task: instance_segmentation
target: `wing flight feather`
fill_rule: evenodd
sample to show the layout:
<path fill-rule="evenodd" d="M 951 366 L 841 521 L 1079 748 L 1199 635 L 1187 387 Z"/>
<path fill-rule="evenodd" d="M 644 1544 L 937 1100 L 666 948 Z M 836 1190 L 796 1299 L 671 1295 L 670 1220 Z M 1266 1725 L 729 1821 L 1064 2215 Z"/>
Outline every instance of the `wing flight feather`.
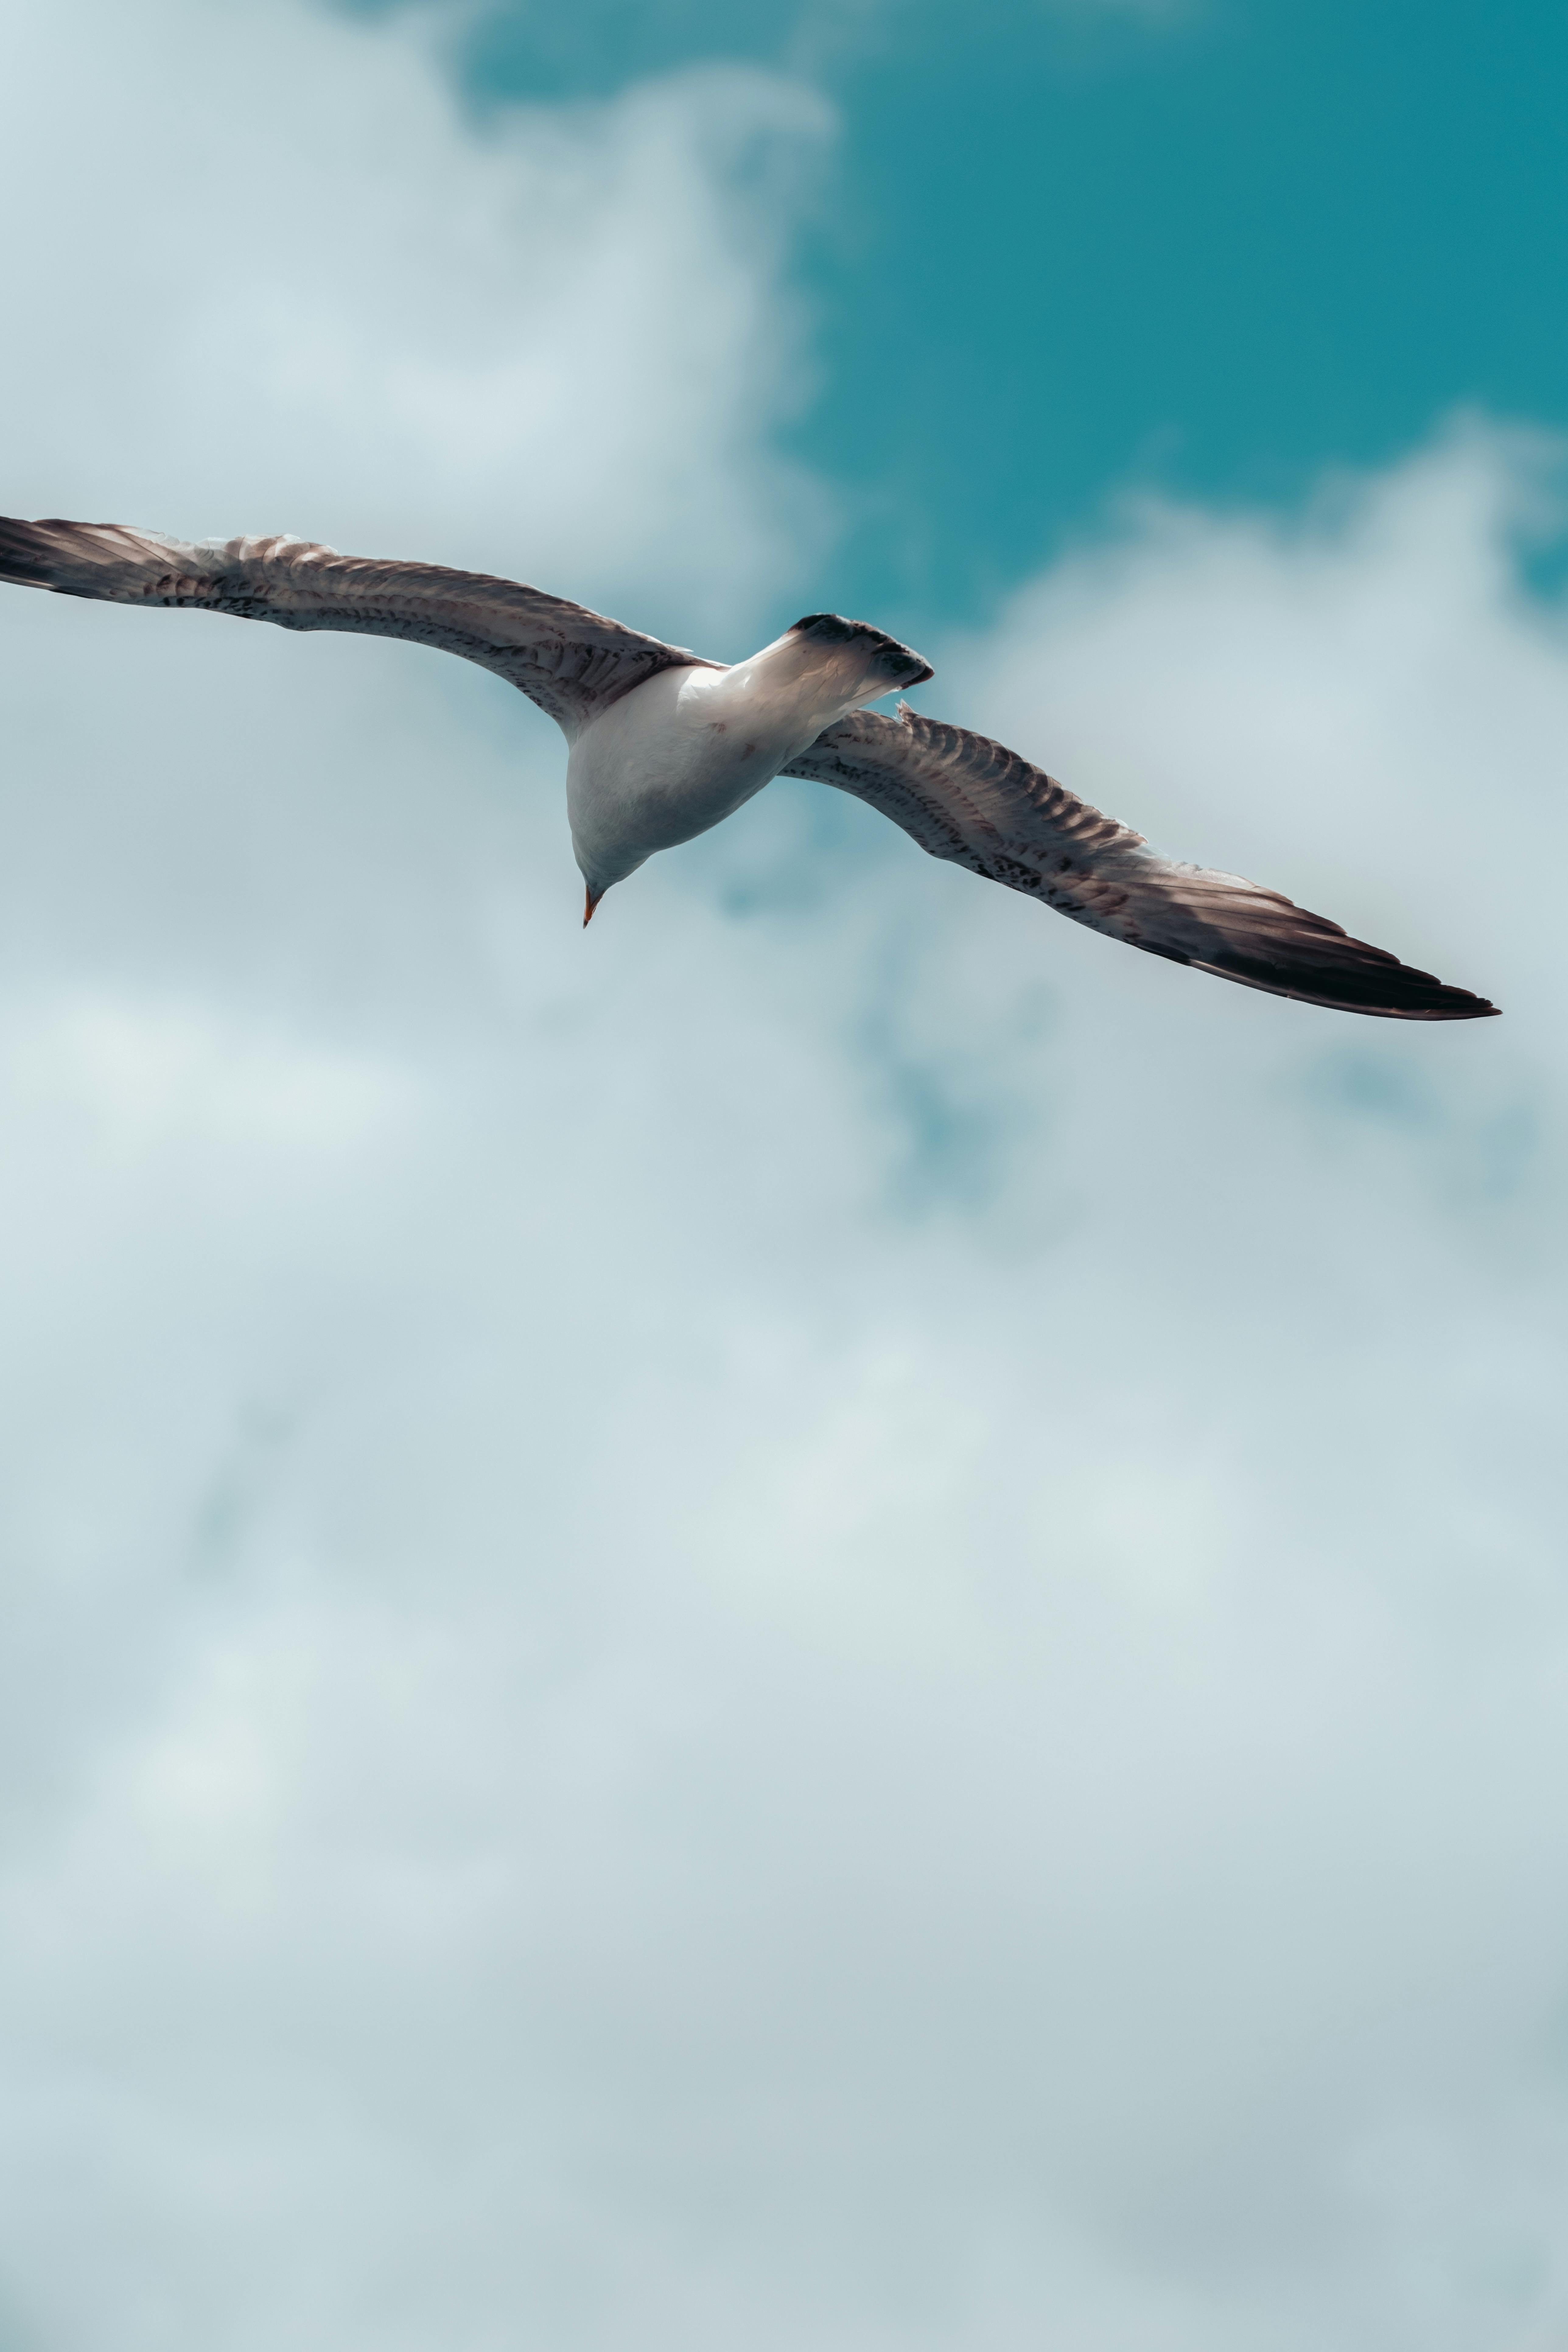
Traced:
<path fill-rule="evenodd" d="M 332 630 L 403 638 L 470 659 L 515 684 L 573 736 L 601 709 L 664 668 L 698 664 L 700 657 L 533 587 L 499 578 L 411 562 L 359 559 L 293 537 L 243 538 L 190 545 L 150 531 L 118 526 L 0 519 L 0 581 L 121 604 L 191 607 L 258 620 L 298 631 Z"/>
<path fill-rule="evenodd" d="M 1264 991 L 1324 1006 L 1384 1017 L 1433 1021 L 1484 1017 L 1499 1008 L 1347 935 L 1341 927 L 1238 877 L 1166 859 L 1134 832 L 1072 795 L 1063 785 L 999 743 L 904 709 L 895 719 L 873 711 L 858 711 L 829 727 L 784 772 L 834 785 L 879 808 L 930 853 L 1040 900 L 1078 922 L 1151 953 Z"/>

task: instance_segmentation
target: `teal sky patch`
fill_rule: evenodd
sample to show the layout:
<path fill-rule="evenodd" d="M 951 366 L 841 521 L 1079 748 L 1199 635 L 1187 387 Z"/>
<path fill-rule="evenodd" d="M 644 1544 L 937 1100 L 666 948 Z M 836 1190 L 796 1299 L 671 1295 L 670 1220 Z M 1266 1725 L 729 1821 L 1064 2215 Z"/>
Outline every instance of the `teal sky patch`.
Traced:
<path fill-rule="evenodd" d="M 989 5 L 838 11 L 830 18 L 702 0 L 670 0 L 664 7 L 495 8 L 465 35 L 462 72 L 477 102 L 596 94 L 696 58 L 745 58 L 807 72 L 831 92 L 846 126 L 837 168 L 804 243 L 801 271 L 816 312 L 820 385 L 794 442 L 841 489 L 849 531 L 832 565 L 834 600 L 909 625 L 975 618 L 1132 481 L 1217 499 L 1290 499 L 1325 462 L 1380 463 L 1419 439 L 1444 413 L 1466 403 L 1552 425 L 1568 420 L 1568 13 L 1558 0 L 1525 0 L 1503 12 L 1467 0 L 1215 0 L 1206 7 L 1145 12 L 989 0 Z"/>

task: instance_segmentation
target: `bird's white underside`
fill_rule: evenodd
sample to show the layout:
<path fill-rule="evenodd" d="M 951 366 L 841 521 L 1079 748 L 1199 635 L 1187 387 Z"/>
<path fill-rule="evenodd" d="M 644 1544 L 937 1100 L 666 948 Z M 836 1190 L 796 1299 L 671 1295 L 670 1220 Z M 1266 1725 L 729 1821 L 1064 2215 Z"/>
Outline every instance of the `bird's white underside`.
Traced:
<path fill-rule="evenodd" d="M 695 837 L 732 814 L 847 712 L 887 691 L 886 677 L 859 640 L 825 646 L 793 630 L 728 669 L 700 664 L 662 671 L 610 705 L 575 734 L 566 769 L 568 814 L 575 856 L 593 902 L 654 854 Z"/>

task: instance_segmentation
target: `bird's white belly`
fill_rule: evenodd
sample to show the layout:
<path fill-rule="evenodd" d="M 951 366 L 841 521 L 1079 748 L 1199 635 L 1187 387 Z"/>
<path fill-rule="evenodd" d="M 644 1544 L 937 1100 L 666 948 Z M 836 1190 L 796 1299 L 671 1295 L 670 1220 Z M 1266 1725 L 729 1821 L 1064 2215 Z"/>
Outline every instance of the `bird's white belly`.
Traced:
<path fill-rule="evenodd" d="M 631 873 L 655 852 L 689 840 L 721 821 L 762 788 L 817 731 L 815 711 L 778 706 L 772 698 L 749 690 L 737 671 L 692 667 L 661 672 L 612 705 L 582 731 L 572 749 L 567 773 L 568 813 L 578 863 L 595 894 Z"/>

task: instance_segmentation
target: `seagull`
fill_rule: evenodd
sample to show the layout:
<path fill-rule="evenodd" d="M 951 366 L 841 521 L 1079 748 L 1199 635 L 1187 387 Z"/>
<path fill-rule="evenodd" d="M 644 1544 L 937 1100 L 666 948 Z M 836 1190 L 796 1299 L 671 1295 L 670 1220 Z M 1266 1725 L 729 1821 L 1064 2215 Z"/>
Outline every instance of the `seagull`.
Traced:
<path fill-rule="evenodd" d="M 655 855 L 715 826 L 778 775 L 812 779 L 852 794 L 892 819 L 926 852 L 1020 892 L 1118 941 L 1254 989 L 1345 1012 L 1406 1020 L 1462 1020 L 1495 1013 L 1489 1001 L 1410 967 L 1279 895 L 1233 875 L 1171 860 L 1003 744 L 899 705 L 895 717 L 865 707 L 934 675 L 922 656 L 877 627 L 830 613 L 809 614 L 750 658 L 727 666 L 645 635 L 573 603 L 510 580 L 408 562 L 359 559 L 289 536 L 185 542 L 128 526 L 0 519 L 0 582 L 132 605 L 192 607 L 302 631 L 331 630 L 397 637 L 462 656 L 513 683 L 560 725 L 567 742 L 566 807 L 589 920 L 606 892 Z"/>

